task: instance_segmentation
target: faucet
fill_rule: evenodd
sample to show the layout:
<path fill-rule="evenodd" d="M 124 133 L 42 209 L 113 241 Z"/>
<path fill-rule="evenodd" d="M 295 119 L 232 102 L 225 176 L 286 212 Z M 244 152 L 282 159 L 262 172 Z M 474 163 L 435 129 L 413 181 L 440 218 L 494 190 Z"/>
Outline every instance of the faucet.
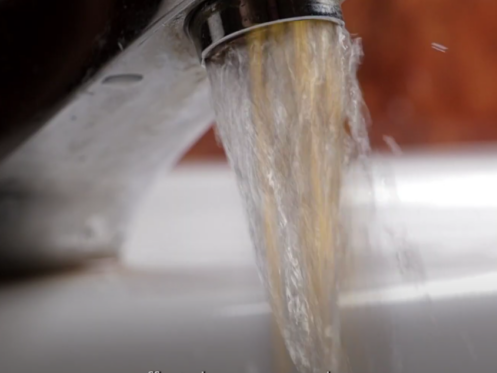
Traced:
<path fill-rule="evenodd" d="M 231 1 L 162 0 L 48 1 L 8 1 L 0 3 L 1 43 L 5 46 L 0 63 L 0 74 L 6 79 L 0 88 L 0 183 L 0 272 L 39 269 L 75 265 L 93 258 L 118 256 L 131 217 L 142 196 L 157 174 L 172 166 L 215 120 L 205 71 L 200 62 L 217 46 L 261 25 L 298 19 L 319 18 L 341 23 L 342 15 L 338 1 L 271 0 Z"/>
<path fill-rule="evenodd" d="M 174 165 L 186 150 L 204 133 L 214 120 L 205 73 L 198 60 L 194 48 L 183 31 L 184 20 L 194 0 L 139 0 L 11 1 L 0 1 L 0 41 L 3 47 L 0 63 L 2 82 L 0 89 L 0 273 L 36 270 L 76 265 L 95 258 L 118 256 L 130 218 L 145 191 L 156 175 Z"/>

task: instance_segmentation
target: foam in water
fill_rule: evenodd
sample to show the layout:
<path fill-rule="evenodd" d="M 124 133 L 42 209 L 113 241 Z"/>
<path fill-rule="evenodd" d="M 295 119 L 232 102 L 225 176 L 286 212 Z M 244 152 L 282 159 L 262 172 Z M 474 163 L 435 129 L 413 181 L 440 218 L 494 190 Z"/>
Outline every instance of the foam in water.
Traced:
<path fill-rule="evenodd" d="M 221 47 L 206 63 L 213 94 L 219 134 L 236 175 L 245 206 L 261 275 L 268 291 L 273 311 L 291 357 L 299 371 L 303 373 L 342 372 L 344 368 L 341 356 L 338 298 L 347 246 L 343 226 L 345 222 L 341 203 L 344 176 L 352 161 L 368 155 L 369 145 L 363 111 L 363 100 L 356 78 L 356 70 L 362 51 L 359 42 L 352 40 L 345 29 L 331 22 L 307 20 L 274 25 L 254 31 Z"/>

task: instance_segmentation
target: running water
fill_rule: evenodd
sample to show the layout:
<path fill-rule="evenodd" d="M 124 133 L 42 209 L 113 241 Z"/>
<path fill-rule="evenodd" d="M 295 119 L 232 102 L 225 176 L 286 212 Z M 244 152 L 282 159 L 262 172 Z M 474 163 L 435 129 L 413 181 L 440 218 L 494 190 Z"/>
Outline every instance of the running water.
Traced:
<path fill-rule="evenodd" d="M 301 373 L 343 372 L 346 368 L 343 363 L 340 341 L 340 323 L 338 309 L 338 297 L 347 245 L 343 229 L 345 222 L 341 201 L 344 176 L 352 161 L 368 155 L 369 147 L 361 94 L 356 78 L 356 69 L 362 52 L 360 43 L 352 39 L 344 28 L 327 21 L 306 20 L 277 24 L 256 30 L 219 48 L 206 63 L 213 94 L 219 134 L 236 175 L 245 206 L 261 275 L 268 291 L 273 311 L 293 362 Z"/>

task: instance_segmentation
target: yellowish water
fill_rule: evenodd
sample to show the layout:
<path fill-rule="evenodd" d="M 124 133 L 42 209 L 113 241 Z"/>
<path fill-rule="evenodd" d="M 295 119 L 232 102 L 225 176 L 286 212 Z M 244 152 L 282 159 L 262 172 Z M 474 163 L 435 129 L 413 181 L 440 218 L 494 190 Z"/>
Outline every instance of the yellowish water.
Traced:
<path fill-rule="evenodd" d="M 298 370 L 303 373 L 344 372 L 340 342 L 340 328 L 337 302 L 345 248 L 341 217 L 341 193 L 343 173 L 351 157 L 364 151 L 364 123 L 357 120 L 358 90 L 355 84 L 354 47 L 345 31 L 329 21 L 298 21 L 279 24 L 256 30 L 220 49 L 207 63 L 217 117 L 218 131 L 232 166 L 237 174 L 240 190 L 244 198 L 247 215 L 261 273 L 269 294 L 273 311 L 289 353 Z"/>

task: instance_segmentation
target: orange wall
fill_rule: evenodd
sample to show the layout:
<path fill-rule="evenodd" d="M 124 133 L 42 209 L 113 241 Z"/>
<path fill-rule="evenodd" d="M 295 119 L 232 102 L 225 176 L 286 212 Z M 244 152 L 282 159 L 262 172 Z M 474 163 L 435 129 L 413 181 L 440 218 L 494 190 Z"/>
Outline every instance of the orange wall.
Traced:
<path fill-rule="evenodd" d="M 372 119 L 370 134 L 373 147 L 385 147 L 383 136 L 392 136 L 400 145 L 435 144 L 486 141 L 497 141 L 497 0 L 348 0 L 343 4 L 348 30 L 362 38 L 365 55 L 359 74 L 359 78 Z M 190 152 L 187 158 L 223 157 L 223 150 L 217 146 L 213 132 L 209 131 L 199 143 Z M 434 49 L 433 43 L 446 46 L 445 53 Z"/>

